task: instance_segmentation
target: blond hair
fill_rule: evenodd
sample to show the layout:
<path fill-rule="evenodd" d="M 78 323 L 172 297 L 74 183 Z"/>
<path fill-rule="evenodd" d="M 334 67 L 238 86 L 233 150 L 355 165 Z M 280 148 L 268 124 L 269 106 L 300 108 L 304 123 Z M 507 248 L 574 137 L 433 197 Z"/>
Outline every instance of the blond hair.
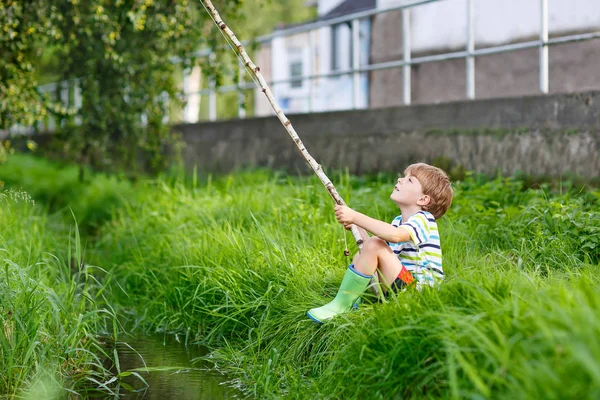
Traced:
<path fill-rule="evenodd" d="M 453 194 L 453 190 L 451 186 L 450 180 L 446 173 L 441 169 L 424 163 L 416 163 L 408 166 L 405 170 L 404 175 L 410 175 L 416 177 L 422 185 L 422 193 L 430 197 L 430 203 L 422 207 L 422 209 L 429 212 L 437 219 L 441 218 L 449 208 L 452 202 Z"/>

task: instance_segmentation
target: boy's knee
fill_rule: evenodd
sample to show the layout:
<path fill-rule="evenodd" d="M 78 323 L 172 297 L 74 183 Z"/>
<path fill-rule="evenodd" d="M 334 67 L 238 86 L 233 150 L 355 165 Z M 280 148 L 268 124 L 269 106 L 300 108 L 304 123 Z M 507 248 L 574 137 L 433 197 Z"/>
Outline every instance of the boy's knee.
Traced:
<path fill-rule="evenodd" d="M 363 251 L 377 251 L 387 246 L 387 243 L 383 240 L 377 237 L 371 237 L 365 241 L 363 247 Z"/>

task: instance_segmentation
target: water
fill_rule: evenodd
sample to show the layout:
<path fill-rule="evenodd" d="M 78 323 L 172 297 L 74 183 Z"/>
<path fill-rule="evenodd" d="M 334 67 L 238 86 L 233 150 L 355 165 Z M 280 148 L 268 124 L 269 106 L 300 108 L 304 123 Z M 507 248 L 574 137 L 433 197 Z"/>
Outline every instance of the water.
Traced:
<path fill-rule="evenodd" d="M 236 399 L 244 397 L 241 392 L 227 385 L 227 377 L 212 369 L 210 363 L 203 361 L 191 361 L 207 354 L 206 348 L 188 343 L 187 347 L 171 336 L 150 336 L 126 340 L 128 345 L 133 347 L 135 351 L 121 343 L 117 347 L 121 372 L 147 366 L 151 372 L 138 372 L 147 383 L 148 387 L 139 379 L 132 375 L 124 379 L 125 384 L 119 389 L 120 399 L 158 399 L 162 400 L 173 399 L 181 400 Z M 156 371 L 152 369 L 162 367 L 168 370 Z M 130 391 L 125 389 L 125 385 L 131 385 Z M 138 392 L 133 392 L 132 388 Z"/>

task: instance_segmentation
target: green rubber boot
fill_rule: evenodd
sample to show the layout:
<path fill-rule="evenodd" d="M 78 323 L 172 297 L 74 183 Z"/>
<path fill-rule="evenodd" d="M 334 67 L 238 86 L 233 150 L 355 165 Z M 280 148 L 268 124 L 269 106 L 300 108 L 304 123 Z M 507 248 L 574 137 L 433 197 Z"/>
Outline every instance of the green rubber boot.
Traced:
<path fill-rule="evenodd" d="M 355 270 L 352 263 L 348 268 L 345 274 L 337 294 L 335 298 L 329 303 L 321 307 L 311 309 L 307 312 L 307 316 L 317 323 L 322 323 L 330 319 L 339 314 L 349 311 L 367 287 L 372 277 L 372 276 L 362 274 Z"/>

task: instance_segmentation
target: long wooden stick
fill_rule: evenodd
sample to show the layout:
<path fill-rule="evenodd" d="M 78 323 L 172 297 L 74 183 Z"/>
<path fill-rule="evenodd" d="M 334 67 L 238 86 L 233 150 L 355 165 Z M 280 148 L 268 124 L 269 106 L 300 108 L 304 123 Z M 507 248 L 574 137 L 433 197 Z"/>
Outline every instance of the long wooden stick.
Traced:
<path fill-rule="evenodd" d="M 334 185 L 324 172 L 322 166 L 311 156 L 293 127 L 291 122 L 285 115 L 278 104 L 261 72 L 259 67 L 254 64 L 248 55 L 243 46 L 231 29 L 224 23 L 218 12 L 210 0 L 199 0 L 204 2 L 215 23 L 234 44 L 243 60 L 245 65 L 253 74 L 258 82 L 259 87 L 266 96 L 275 113 L 302 155 L 323 184 L 336 204 L 341 205 L 347 205 L 337 191 Z M 351 230 L 359 251 L 362 250 L 363 240 L 357 225 L 352 225 Z M 380 295 L 377 285 L 371 285 L 376 295 Z M 379 282 L 375 271 L 374 278 L 374 283 Z"/>

